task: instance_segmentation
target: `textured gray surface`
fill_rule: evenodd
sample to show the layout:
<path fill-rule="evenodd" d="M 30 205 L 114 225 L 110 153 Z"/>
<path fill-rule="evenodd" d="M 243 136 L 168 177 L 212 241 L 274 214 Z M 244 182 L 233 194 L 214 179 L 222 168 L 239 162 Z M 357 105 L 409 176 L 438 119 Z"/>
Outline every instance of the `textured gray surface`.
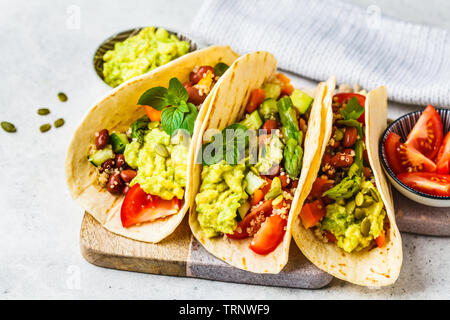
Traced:
<path fill-rule="evenodd" d="M 450 298 L 450 242 L 448 238 L 428 237 L 403 234 L 404 262 L 400 278 L 394 286 L 380 290 L 361 288 L 336 280 L 322 290 L 311 290 L 255 286 L 213 281 L 142 274 L 98 268 L 84 261 L 80 254 L 79 233 L 83 210 L 72 201 L 66 188 L 63 162 L 70 137 L 81 117 L 99 97 L 107 92 L 107 86 L 100 81 L 92 67 L 92 57 L 98 45 L 111 34 L 137 26 L 154 24 L 179 29 L 188 27 L 201 1 L 172 1 L 168 2 L 131 0 L 123 2 L 77 0 L 57 1 L 0 1 L 0 40 L 2 44 L 0 88 L 0 118 L 17 124 L 18 132 L 13 135 L 0 131 L 0 208 L 2 213 L 0 223 L 0 299 L 27 298 L 40 298 L 173 299 L 317 299 Z M 385 13 L 414 22 L 425 22 L 450 28 L 450 15 L 449 2 L 445 0 L 435 1 L 370 1 L 362 1 L 363 5 L 378 4 Z M 43 123 L 52 121 L 62 116 L 67 120 L 64 127 L 40 135 L 38 128 Z M 71 5 L 79 6 L 81 23 L 79 29 L 68 28 Z M 393 119 L 418 107 L 390 104 L 389 115 Z M 44 118 L 36 116 L 36 108 L 49 107 L 53 113 Z M 60 103 L 55 94 L 60 91 L 67 92 L 69 102 Z"/>
<path fill-rule="evenodd" d="M 291 242 L 289 262 L 280 274 L 257 274 L 235 268 L 220 260 L 208 253 L 200 243 L 194 237 L 190 246 L 190 250 L 188 258 L 187 272 L 188 276 L 200 278 L 231 282 L 295 288 L 316 289 L 321 288 L 330 283 L 333 277 L 317 268 L 302 255 L 293 241 Z"/>

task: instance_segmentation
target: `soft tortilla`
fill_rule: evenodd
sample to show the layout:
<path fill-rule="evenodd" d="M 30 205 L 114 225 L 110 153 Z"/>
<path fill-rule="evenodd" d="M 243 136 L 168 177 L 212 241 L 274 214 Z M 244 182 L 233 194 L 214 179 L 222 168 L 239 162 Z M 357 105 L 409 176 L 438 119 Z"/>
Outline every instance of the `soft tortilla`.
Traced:
<path fill-rule="evenodd" d="M 197 156 L 203 143 L 204 134 L 207 129 L 215 129 L 222 130 L 227 126 L 237 121 L 243 116 L 247 102 L 253 89 L 261 87 L 263 83 L 273 77 L 276 71 L 277 63 L 273 55 L 267 52 L 260 51 L 245 55 L 238 59 L 230 68 L 231 72 L 222 78 L 223 83 L 218 88 L 209 107 L 208 113 L 198 135 L 197 148 L 194 156 Z M 197 217 L 195 198 L 200 186 L 202 166 L 196 160 L 192 168 L 191 206 L 189 218 L 189 224 L 194 235 L 210 253 L 237 268 L 257 273 L 279 273 L 287 263 L 291 236 L 292 213 L 298 208 L 298 199 L 305 180 L 300 180 L 291 207 L 285 235 L 282 243 L 272 252 L 266 255 L 255 254 L 249 247 L 251 239 L 235 240 L 225 237 L 208 238 L 200 227 Z M 313 109 L 320 111 L 325 86 L 322 84 L 316 91 Z M 316 149 L 315 145 L 320 141 L 320 137 L 316 135 L 315 142 L 310 139 L 310 144 L 305 144 L 305 149 Z M 302 170 L 307 171 L 310 159 L 304 157 Z M 307 135 L 312 136 L 309 128 Z M 315 122 L 320 124 L 320 120 Z"/>
<path fill-rule="evenodd" d="M 188 82 L 189 74 L 195 66 L 204 65 L 214 65 L 221 62 L 231 65 L 239 56 L 227 46 L 213 46 L 183 56 L 159 68 L 144 75 L 131 79 L 113 90 L 96 104 L 87 114 L 75 132 L 66 157 L 66 172 L 69 189 L 73 198 L 88 212 L 107 229 L 117 234 L 137 240 L 155 243 L 162 240 L 173 232 L 182 220 L 190 205 L 189 201 L 190 167 L 193 160 L 194 143 L 190 144 L 188 160 L 188 170 L 187 184 L 183 205 L 178 213 L 165 219 L 127 228 L 122 227 L 120 216 L 120 208 L 124 196 L 114 196 L 96 183 L 97 174 L 94 166 L 86 160 L 90 147 L 94 142 L 95 133 L 105 128 L 111 131 L 126 131 L 134 121 L 145 114 L 144 108 L 136 104 L 140 96 L 148 89 L 157 86 L 168 87 L 169 81 L 172 77 L 176 77 L 182 82 Z M 216 85 L 205 101 L 196 121 L 196 127 L 201 125 L 217 85 Z M 191 142 L 197 141 L 194 133 Z"/>
<path fill-rule="evenodd" d="M 303 226 L 299 217 L 300 208 L 293 216 L 292 234 L 296 243 L 304 255 L 319 268 L 338 278 L 363 286 L 386 286 L 394 283 L 399 275 L 402 262 L 402 247 L 400 234 L 395 222 L 395 216 L 391 192 L 385 177 L 382 172 L 378 155 L 378 141 L 386 126 L 387 112 L 387 92 L 383 86 L 370 92 L 366 98 L 366 145 L 370 164 L 374 174 L 376 183 L 382 199 L 385 205 L 390 225 L 389 231 L 386 237 L 386 244 L 381 248 L 374 248 L 370 250 L 363 250 L 359 252 L 347 253 L 333 244 L 323 242 L 316 237 L 311 230 L 306 230 Z M 333 117 L 332 113 L 331 102 L 334 90 L 334 84 L 327 88 L 326 97 L 324 101 L 323 112 L 326 116 L 322 118 L 322 122 L 326 124 L 321 147 L 309 169 L 307 183 L 298 202 L 303 204 L 310 191 L 319 171 L 321 160 L 331 135 Z"/>

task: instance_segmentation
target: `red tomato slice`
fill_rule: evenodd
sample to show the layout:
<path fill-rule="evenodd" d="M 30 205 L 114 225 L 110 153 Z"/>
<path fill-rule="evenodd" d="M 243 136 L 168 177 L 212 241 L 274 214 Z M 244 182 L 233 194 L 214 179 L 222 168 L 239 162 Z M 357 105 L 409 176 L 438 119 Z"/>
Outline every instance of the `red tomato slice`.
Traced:
<path fill-rule="evenodd" d="M 333 96 L 333 101 L 337 102 L 340 104 L 342 104 L 347 101 L 354 97 L 358 99 L 359 104 L 363 107 L 365 107 L 365 103 L 366 97 L 363 95 L 356 93 L 338 93 Z M 358 119 L 359 123 L 365 124 L 365 113 L 363 113 Z"/>
<path fill-rule="evenodd" d="M 431 160 L 418 151 L 416 149 L 405 144 L 400 144 L 399 149 L 399 156 L 401 163 L 407 170 L 409 172 L 423 171 L 428 172 L 436 172 L 436 164 Z"/>
<path fill-rule="evenodd" d="M 433 161 L 436 156 L 442 143 L 443 135 L 443 127 L 439 113 L 430 105 L 428 105 L 407 137 L 406 145 L 413 147 Z"/>
<path fill-rule="evenodd" d="M 437 173 L 446 174 L 450 174 L 450 168 L 449 170 L 450 162 L 450 132 L 448 132 L 445 137 L 442 146 L 441 146 L 436 159 L 437 169 Z"/>
<path fill-rule="evenodd" d="M 259 230 L 255 235 L 250 244 L 249 248 L 256 253 L 262 255 L 266 255 L 276 249 L 278 245 L 282 242 L 284 235 L 286 231 L 285 228 L 287 224 L 287 220 L 283 218 L 278 214 L 274 214 L 266 219 Z"/>
<path fill-rule="evenodd" d="M 425 193 L 433 195 L 442 196 L 450 196 L 450 175 L 443 174 L 439 174 L 423 172 L 415 172 L 409 173 L 402 173 L 397 176 L 400 181 L 412 188 Z"/>
<path fill-rule="evenodd" d="M 260 214 L 262 214 L 267 217 L 272 213 L 272 200 L 265 200 L 262 204 L 255 208 L 250 211 L 238 225 L 236 229 L 233 234 L 227 234 L 227 237 L 233 239 L 243 239 L 249 237 L 247 230 L 250 226 L 252 221 L 256 219 Z"/>
<path fill-rule="evenodd" d="M 318 223 L 326 214 L 326 210 L 324 205 L 322 201 L 321 200 L 318 200 L 305 204 L 301 210 L 300 215 L 300 217 L 305 228 L 308 229 L 312 227 Z"/>
<path fill-rule="evenodd" d="M 400 140 L 400 136 L 393 132 L 391 132 L 388 136 L 385 142 L 385 149 L 387 161 L 389 166 L 393 171 L 396 175 L 400 173 L 405 172 L 405 169 L 402 164 L 401 160 L 399 156 L 399 148 L 401 144 Z"/>
<path fill-rule="evenodd" d="M 175 214 L 179 211 L 181 201 L 175 197 L 171 200 L 165 200 L 153 195 L 147 194 L 144 190 L 140 188 L 139 184 L 135 184 L 128 192 L 121 206 L 121 219 L 123 227 L 127 228 L 137 224 L 149 222 Z"/>
<path fill-rule="evenodd" d="M 265 99 L 265 92 L 264 90 L 260 88 L 255 88 L 251 93 L 250 99 L 246 107 L 246 111 L 249 113 L 250 113 L 256 110 L 259 106 Z"/>

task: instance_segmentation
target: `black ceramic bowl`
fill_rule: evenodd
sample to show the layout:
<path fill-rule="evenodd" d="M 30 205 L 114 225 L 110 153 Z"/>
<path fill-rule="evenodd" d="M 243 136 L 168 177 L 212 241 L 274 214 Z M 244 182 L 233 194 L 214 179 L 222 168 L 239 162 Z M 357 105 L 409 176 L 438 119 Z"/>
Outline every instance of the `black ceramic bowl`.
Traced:
<path fill-rule="evenodd" d="M 120 32 L 108 38 L 99 46 L 94 55 L 93 64 L 97 74 L 104 82 L 103 67 L 103 55 L 109 50 L 114 49 L 114 45 L 118 42 L 122 42 L 129 38 L 138 34 L 144 27 L 136 28 Z M 184 35 L 180 33 L 163 28 L 169 32 L 169 34 L 173 34 L 177 36 L 179 40 L 183 41 L 187 41 L 190 45 L 189 52 L 195 51 L 199 49 L 199 45 L 191 39 Z"/>
<path fill-rule="evenodd" d="M 393 186 L 401 193 L 412 200 L 426 205 L 438 207 L 450 207 L 450 197 L 437 196 L 424 193 L 416 190 L 404 184 L 399 180 L 391 169 L 388 164 L 384 145 L 387 138 L 390 133 L 393 132 L 399 135 L 402 141 L 406 141 L 407 136 L 414 126 L 423 112 L 423 110 L 413 112 L 409 113 L 399 118 L 390 124 L 384 132 L 380 141 L 379 152 L 380 159 L 384 170 Z M 450 131 L 450 110 L 437 108 L 436 110 L 440 115 L 443 125 L 444 134 Z"/>

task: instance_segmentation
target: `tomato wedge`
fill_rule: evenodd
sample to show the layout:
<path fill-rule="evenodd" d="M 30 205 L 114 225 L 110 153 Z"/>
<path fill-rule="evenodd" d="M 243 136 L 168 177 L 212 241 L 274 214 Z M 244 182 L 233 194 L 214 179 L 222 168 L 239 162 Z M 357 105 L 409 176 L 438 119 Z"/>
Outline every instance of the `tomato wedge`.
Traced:
<path fill-rule="evenodd" d="M 442 196 L 450 196 L 450 175 L 422 172 L 409 172 L 407 173 L 402 173 L 397 176 L 400 181 L 412 188 L 425 193 L 433 195 Z"/>
<path fill-rule="evenodd" d="M 436 164 L 431 160 L 418 151 L 416 149 L 405 144 L 400 144 L 399 149 L 399 156 L 401 163 L 407 170 L 409 172 L 423 171 L 428 172 L 436 172 Z"/>
<path fill-rule="evenodd" d="M 258 190 L 255 190 L 251 200 L 250 202 L 252 206 L 256 205 L 264 198 L 264 194 L 262 190 L 260 189 L 256 189 Z"/>
<path fill-rule="evenodd" d="M 324 205 L 322 201 L 320 200 L 315 200 L 315 201 L 305 204 L 301 210 L 300 215 L 303 225 L 306 229 L 308 229 L 312 227 L 318 223 L 326 214 L 326 210 Z"/>
<path fill-rule="evenodd" d="M 450 174 L 450 168 L 449 170 L 450 162 L 450 132 L 448 132 L 445 137 L 442 146 L 441 146 L 436 159 L 437 169 L 437 173 L 446 174 Z"/>
<path fill-rule="evenodd" d="M 149 106 L 144 106 L 145 110 L 145 111 L 147 115 L 151 121 L 156 121 L 160 122 L 161 120 L 162 109 L 161 111 L 159 111 Z"/>
<path fill-rule="evenodd" d="M 171 200 L 165 200 L 160 198 L 160 197 L 148 194 L 136 183 L 127 193 L 121 207 L 121 220 L 123 227 L 127 228 L 142 223 L 149 222 L 175 214 L 179 211 L 181 201 L 175 197 Z"/>
<path fill-rule="evenodd" d="M 356 93 L 338 93 L 333 96 L 333 101 L 342 104 L 354 97 L 358 99 L 359 104 L 363 107 L 365 106 L 365 102 L 366 98 L 364 95 Z M 358 118 L 358 122 L 365 124 L 365 113 L 364 113 Z"/>
<path fill-rule="evenodd" d="M 278 214 L 274 214 L 266 219 L 257 233 L 256 233 L 249 246 L 250 249 L 256 253 L 261 255 L 265 255 L 275 250 L 282 241 L 285 233 L 286 232 L 285 228 L 287 224 L 287 220 L 283 218 Z"/>
<path fill-rule="evenodd" d="M 265 99 L 265 92 L 264 90 L 260 88 L 255 88 L 251 93 L 250 99 L 246 107 L 246 111 L 249 113 L 251 113 L 256 110 L 259 106 Z"/>
<path fill-rule="evenodd" d="M 398 174 L 406 171 L 402 164 L 399 155 L 399 148 L 401 144 L 400 140 L 400 136 L 393 132 L 391 132 L 388 136 L 385 142 L 385 149 L 387 161 L 389 166 L 395 174 Z"/>
<path fill-rule="evenodd" d="M 247 230 L 251 225 L 251 222 L 257 218 L 261 214 L 267 217 L 272 213 L 272 200 L 265 200 L 262 204 L 256 207 L 250 211 L 238 225 L 236 229 L 233 234 L 227 234 L 227 237 L 233 239 L 243 239 L 249 237 Z"/>
<path fill-rule="evenodd" d="M 443 127 L 439 113 L 430 105 L 428 105 L 410 132 L 407 138 L 406 145 L 410 146 L 414 148 L 430 159 L 434 160 L 442 143 L 443 137 Z"/>

